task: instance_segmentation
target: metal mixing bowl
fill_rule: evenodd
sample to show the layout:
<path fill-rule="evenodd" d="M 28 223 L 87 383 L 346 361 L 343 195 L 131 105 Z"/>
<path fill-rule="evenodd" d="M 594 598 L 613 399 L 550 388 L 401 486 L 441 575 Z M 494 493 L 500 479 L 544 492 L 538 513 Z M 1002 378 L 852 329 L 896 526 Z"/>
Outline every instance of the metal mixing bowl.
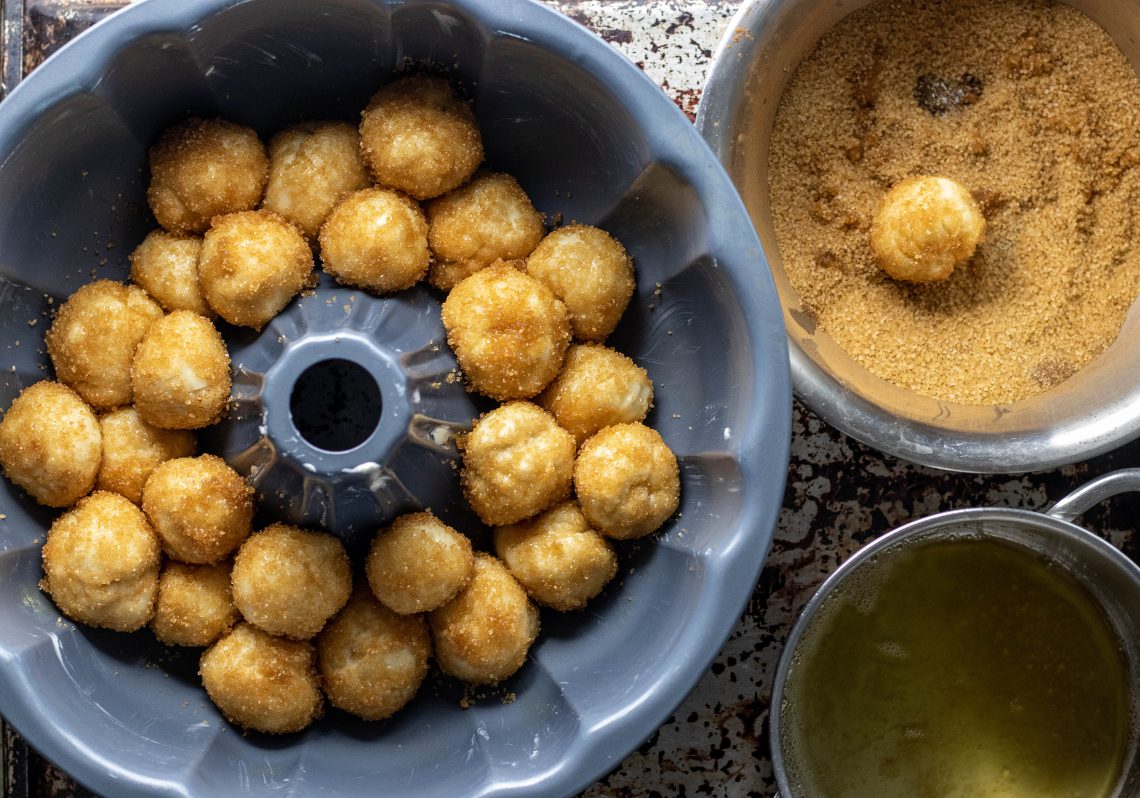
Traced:
<path fill-rule="evenodd" d="M 911 392 L 878 378 L 846 354 L 806 313 L 784 274 L 772 224 L 767 178 L 769 138 L 779 100 L 796 66 L 811 51 L 823 34 L 846 15 L 868 4 L 868 0 L 754 0 L 745 4 L 730 22 L 717 54 L 698 112 L 697 125 L 727 169 L 742 196 L 761 239 L 782 302 L 795 392 L 808 407 L 841 431 L 880 450 L 924 465 L 969 472 L 996 473 L 1045 469 L 1085 459 L 1117 447 L 1140 434 L 1140 324 L 1140 314 L 1133 308 L 1115 344 L 1076 376 L 1041 395 L 1007 405 L 973 406 L 946 403 Z M 1140 3 L 1099 0 L 1067 0 L 1107 29 L 1134 67 L 1140 66 Z"/>
<path fill-rule="evenodd" d="M 0 711 L 35 747 L 91 788 L 108 796 L 274 795 L 570 795 L 604 774 L 660 725 L 701 676 L 739 617 L 769 546 L 783 491 L 790 431 L 790 390 L 783 325 L 759 244 L 733 186 L 699 135 L 657 86 L 613 49 L 575 23 L 530 0 L 321 0 L 143 0 L 93 28 L 39 67 L 0 107 L 0 407 L 48 373 L 40 339 L 53 307 L 92 276 L 125 278 L 126 256 L 154 225 L 146 206 L 147 149 L 164 127 L 189 114 L 220 115 L 256 128 L 262 136 L 303 118 L 356 118 L 370 94 L 406 62 L 436 64 L 469 89 L 493 167 L 514 173 L 542 213 L 604 226 L 624 242 L 637 264 L 639 287 L 613 343 L 647 368 L 656 386 L 656 407 L 649 420 L 681 458 L 682 510 L 654 539 L 623 548 L 620 576 L 584 613 L 543 613 L 543 631 L 524 668 L 499 691 L 475 694 L 464 711 L 462 686 L 438 676 L 428 682 L 411 705 L 388 722 L 366 724 L 334 710 L 303 734 L 277 738 L 240 733 L 222 720 L 197 683 L 197 652 L 166 651 L 148 632 L 126 635 L 74 626 L 39 590 L 40 548 L 52 514 L 0 480 Z M 247 330 L 223 329 L 235 355 L 236 412 L 217 445 L 235 461 L 264 435 L 276 451 L 246 462 L 263 469 L 279 455 L 313 476 L 308 487 L 341 512 L 334 519 L 311 506 L 263 508 L 360 528 L 361 507 L 336 492 L 362 469 L 303 448 L 288 425 L 289 402 L 277 393 L 320 358 L 359 358 L 382 385 L 385 412 L 363 470 L 393 469 L 408 491 L 384 493 L 375 518 L 431 496 L 440 472 L 420 451 L 410 461 L 384 457 L 395 446 L 425 444 L 415 419 L 437 411 L 416 401 L 414 380 L 446 370 L 419 336 L 426 328 L 407 313 L 432 315 L 429 291 L 375 301 L 325 282 L 262 334 L 275 337 L 260 347 Z M 346 305 L 367 307 L 365 315 L 331 313 Z M 485 543 L 486 530 L 464 528 Z"/>

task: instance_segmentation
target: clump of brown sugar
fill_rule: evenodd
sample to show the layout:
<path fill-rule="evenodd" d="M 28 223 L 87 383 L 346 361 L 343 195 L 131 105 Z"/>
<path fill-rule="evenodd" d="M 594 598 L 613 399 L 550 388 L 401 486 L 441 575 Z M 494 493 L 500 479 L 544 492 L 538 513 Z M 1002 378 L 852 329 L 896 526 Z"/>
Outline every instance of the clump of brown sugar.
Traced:
<path fill-rule="evenodd" d="M 875 374 L 898 385 L 941 400 L 969 404 L 1007 403 L 1040 393 L 1069 378 L 1112 344 L 1140 287 L 1140 247 L 1136 238 L 1140 197 L 1140 80 L 1104 30 L 1071 7 L 1042 0 L 883 0 L 847 17 L 830 31 L 797 70 L 783 96 L 772 135 L 769 176 L 775 230 L 785 272 L 806 309 L 845 351 Z M 923 173 L 950 177 L 970 189 L 986 216 L 986 237 L 973 258 L 940 284 L 918 285 L 893 281 L 875 265 L 868 234 L 877 205 L 893 184 Z"/>

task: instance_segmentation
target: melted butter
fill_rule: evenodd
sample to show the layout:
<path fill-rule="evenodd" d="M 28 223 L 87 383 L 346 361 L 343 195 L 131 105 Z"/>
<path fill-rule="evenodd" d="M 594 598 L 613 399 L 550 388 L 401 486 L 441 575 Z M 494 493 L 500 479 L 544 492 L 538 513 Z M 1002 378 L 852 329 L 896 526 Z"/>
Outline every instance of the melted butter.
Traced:
<path fill-rule="evenodd" d="M 781 717 L 785 740 L 783 753 L 792 782 L 813 798 L 1105 798 L 1119 780 L 1131 732 L 1129 668 L 1113 628 L 1089 595 L 1071 576 L 1019 547 L 986 538 L 918 542 L 890 553 L 850 590 L 835 591 L 821 609 L 788 674 Z"/>

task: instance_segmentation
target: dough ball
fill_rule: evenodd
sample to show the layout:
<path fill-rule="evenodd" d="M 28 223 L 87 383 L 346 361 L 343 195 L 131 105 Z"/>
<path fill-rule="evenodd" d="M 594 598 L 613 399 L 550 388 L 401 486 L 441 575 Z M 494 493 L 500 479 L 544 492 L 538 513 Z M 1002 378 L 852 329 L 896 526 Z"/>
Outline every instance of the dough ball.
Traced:
<path fill-rule="evenodd" d="M 956 266 L 971 258 L 984 233 L 985 221 L 980 209 L 969 190 L 953 180 L 940 177 L 921 176 L 908 178 L 895 185 L 886 195 L 874 217 L 870 233 L 872 251 L 882 269 L 894 279 L 915 282 L 931 282 L 947 279 Z"/>
<path fill-rule="evenodd" d="M 571 337 L 566 307 L 541 283 L 507 263 L 501 262 L 477 272 L 454 287 L 442 305 L 442 319 L 450 345 L 471 388 L 499 401 L 532 397 L 541 391 L 560 371 Z"/>
<path fill-rule="evenodd" d="M 152 324 L 163 316 L 162 310 L 142 289 L 107 280 L 99 280 L 79 288 L 61 307 L 45 336 L 46 347 L 59 380 L 73 389 L 96 409 L 103 409 L 128 404 L 132 401 L 131 364 L 136 348 Z"/>
<path fill-rule="evenodd" d="M 469 585 L 454 599 L 429 615 L 435 646 L 436 659 L 443 672 L 467 682 L 479 684 L 493 684 L 509 677 L 523 665 L 530 647 L 539 632 L 539 614 L 524 590 L 500 561 L 489 555 L 481 552 L 476 555 L 474 576 Z"/>
<path fill-rule="evenodd" d="M 442 522 L 428 511 L 399 516 L 386 530 L 381 530 L 373 541 L 366 562 L 366 574 L 373 593 L 386 606 L 397 613 L 406 614 L 431 611 L 454 597 L 470 580 L 473 570 L 473 552 L 468 538 Z"/>
<path fill-rule="evenodd" d="M 167 311 L 186 310 L 208 316 L 212 313 L 201 292 L 198 279 L 198 262 L 202 241 L 199 237 L 173 235 L 161 230 L 155 230 L 150 233 L 130 256 L 130 279 L 142 288 Z"/>
<path fill-rule="evenodd" d="M 626 423 L 605 428 L 586 441 L 581 447 L 574 470 L 574 483 L 581 510 L 592 527 L 612 538 L 621 539 L 639 538 L 654 532 L 675 512 L 679 504 L 680 480 L 676 457 L 656 431 L 640 423 Z"/>
<path fill-rule="evenodd" d="M 604 230 L 584 225 L 571 225 L 556 230 L 545 237 L 527 259 L 527 272 L 544 283 L 567 306 L 574 336 L 578 341 L 601 342 L 614 330 L 630 301 L 635 285 L 633 264 L 624 247 Z"/>
<path fill-rule="evenodd" d="M 560 611 L 579 609 L 600 592 L 616 573 L 617 561 L 613 548 L 605 538 L 589 527 L 576 502 L 567 501 L 529 520 L 517 524 L 497 528 L 494 533 L 495 552 L 535 601 Z"/>
<path fill-rule="evenodd" d="M 187 311 L 176 311 L 154 323 L 137 348 L 132 367 L 132 382 L 136 410 L 143 419 L 154 426 L 166 429 L 197 429 L 214 423 L 221 418 L 229 399 L 231 382 L 228 350 L 219 332 L 206 317 Z"/>
<path fill-rule="evenodd" d="M 427 241 L 428 227 L 422 211 L 414 201 L 396 191 L 380 188 L 371 188 L 354 193 L 337 205 L 321 228 L 320 235 L 321 258 L 325 271 L 333 275 L 340 283 L 382 293 L 397 291 L 411 287 L 426 274 L 430 258 Z"/>
<path fill-rule="evenodd" d="M 149 153 L 151 180 L 147 195 L 152 212 L 160 225 L 170 232 L 181 235 L 205 232 L 214 216 L 255 208 L 261 199 L 268 172 L 268 160 L 264 147 L 253 130 L 221 119 L 205 120 L 192 118 L 165 130 Z"/>
<path fill-rule="evenodd" d="M 297 732 L 307 727 L 323 713 L 324 701 L 315 664 L 313 647 L 308 643 L 274 637 L 247 623 L 241 623 L 204 652 L 200 661 L 200 673 L 206 693 L 229 721 L 244 728 L 271 734 Z"/>
<path fill-rule="evenodd" d="M 152 618 L 158 586 L 160 551 L 158 540 L 142 512 L 132 503 L 118 494 L 96 491 L 58 518 L 49 529 L 43 551 L 44 576 L 40 586 L 69 618 L 85 624 L 121 631 L 133 631 L 145 625 Z"/>
<path fill-rule="evenodd" d="M 191 564 L 211 564 L 219 562 L 237 548 L 250 535 L 253 512 L 252 489 L 222 458 L 205 453 L 197 457 L 186 457 L 168 460 L 155 467 L 144 487 L 142 506 L 160 538 L 164 549 L 171 558 Z"/>
<path fill-rule="evenodd" d="M 462 485 L 468 501 L 485 524 L 492 525 L 511 524 L 536 514 L 567 497 L 570 493 L 576 448 L 573 436 L 558 426 L 551 415 L 532 403 L 517 401 L 503 405 L 479 418 L 464 442 Z"/>
<path fill-rule="evenodd" d="M 154 468 L 164 461 L 192 455 L 197 447 L 193 433 L 183 430 L 165 430 L 152 426 L 142 419 L 132 406 L 108 412 L 100 420 L 102 439 L 102 460 L 96 482 L 98 489 L 118 493 L 137 504 L 141 503 L 144 485 Z"/>
<path fill-rule="evenodd" d="M 608 347 L 594 344 L 578 344 L 570 347 L 562 370 L 551 385 L 537 398 L 536 402 L 552 413 L 559 425 L 573 434 L 579 444 L 605 426 L 644 420 L 652 403 L 653 387 L 646 371 L 624 355 Z"/>
<path fill-rule="evenodd" d="M 221 317 L 232 324 L 259 329 L 279 313 L 306 284 L 313 270 L 313 257 L 308 243 L 295 227 L 270 210 L 238 212 L 217 217 L 204 237 L 199 263 L 199 284 L 210 307 Z"/>
<path fill-rule="evenodd" d="M 40 503 L 52 507 L 67 507 L 92 490 L 100 467 L 102 446 L 99 422 L 91 408 L 72 390 L 56 382 L 42 381 L 23 390 L 0 422 L 0 463 L 6 476 Z"/>
<path fill-rule="evenodd" d="M 366 164 L 379 184 L 400 190 L 419 200 L 435 197 L 458 187 L 472 175 L 483 159 L 482 141 L 474 114 L 469 106 L 457 97 L 446 79 L 424 75 L 410 75 L 398 79 L 380 89 L 371 99 L 362 116 L 360 127 L 361 150 Z"/>
<path fill-rule="evenodd" d="M 311 639 L 346 603 L 352 588 L 352 576 L 348 557 L 340 540 L 330 534 L 306 530 L 283 524 L 273 524 L 250 538 L 242 545 L 235 559 L 232 574 L 232 589 L 235 603 L 245 619 L 272 634 L 298 639 Z"/>
<path fill-rule="evenodd" d="M 430 226 L 429 243 L 434 258 L 429 276 L 432 286 L 448 291 L 461 280 L 499 260 L 526 259 L 546 234 L 542 219 L 514 177 L 500 173 L 482 173 L 464 185 L 428 204 L 425 209 Z"/>
<path fill-rule="evenodd" d="M 348 194 L 368 186 L 371 181 L 361 158 L 358 131 L 354 126 L 344 122 L 304 122 L 290 127 L 276 134 L 269 143 L 269 176 L 263 206 L 294 224 L 310 239 L 315 239 L 322 224 L 332 209 Z"/>
<path fill-rule="evenodd" d="M 206 565 L 192 565 L 171 561 L 166 564 L 159 578 L 158 597 L 151 626 L 158 640 L 168 645 L 193 646 L 207 646 L 224 634 L 238 622 L 238 615 L 232 601 L 230 586 L 230 573 L 228 564 Z"/>
<path fill-rule="evenodd" d="M 427 674 L 431 645 L 427 623 L 421 615 L 400 615 L 385 607 L 365 589 L 356 592 L 344 608 L 319 635 L 316 642 L 319 669 L 329 701 L 335 706 L 367 720 L 379 720 L 390 716 L 411 701 Z"/>

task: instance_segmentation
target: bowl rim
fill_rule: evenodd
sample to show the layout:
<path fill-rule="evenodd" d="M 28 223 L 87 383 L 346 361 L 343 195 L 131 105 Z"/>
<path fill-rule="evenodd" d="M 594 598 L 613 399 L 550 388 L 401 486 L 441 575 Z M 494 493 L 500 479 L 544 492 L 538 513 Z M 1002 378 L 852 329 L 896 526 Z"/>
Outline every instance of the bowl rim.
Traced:
<path fill-rule="evenodd" d="M 707 207 L 719 210 L 708 215 L 708 240 L 716 268 L 728 275 L 748 330 L 755 373 L 751 396 L 758 409 L 733 436 L 746 497 L 732 538 L 724 546 L 733 556 L 720 558 L 709 572 L 720 587 L 715 591 L 703 589 L 689 626 L 679 639 L 677 658 L 656 683 L 644 684 L 626 705 L 607 708 L 607 718 L 540 778 L 489 786 L 481 795 L 571 795 L 600 779 L 661 726 L 702 677 L 731 632 L 752 593 L 772 540 L 784 493 L 791 434 L 791 389 L 784 327 L 775 290 L 762 250 L 743 204 L 720 163 L 682 112 L 649 77 L 610 45 L 583 26 L 537 0 L 447 0 L 438 4 L 464 10 L 499 34 L 524 38 L 577 63 L 596 77 L 633 117 L 658 123 L 645 129 L 658 158 L 691 181 Z M 143 0 L 108 16 L 57 51 L 9 93 L 0 108 L 0 158 L 16 146 L 39 114 L 71 95 L 91 89 L 94 81 L 75 80 L 92 64 L 102 64 L 135 39 L 157 31 L 186 31 L 198 20 L 240 4 L 245 0 Z M 60 728 L 38 711 L 32 686 L 16 659 L 0 651 L 0 703 L 6 719 L 38 750 L 90 789 L 122 796 L 190 796 L 188 785 L 171 780 L 164 783 L 126 769 L 82 743 L 71 730 Z"/>

